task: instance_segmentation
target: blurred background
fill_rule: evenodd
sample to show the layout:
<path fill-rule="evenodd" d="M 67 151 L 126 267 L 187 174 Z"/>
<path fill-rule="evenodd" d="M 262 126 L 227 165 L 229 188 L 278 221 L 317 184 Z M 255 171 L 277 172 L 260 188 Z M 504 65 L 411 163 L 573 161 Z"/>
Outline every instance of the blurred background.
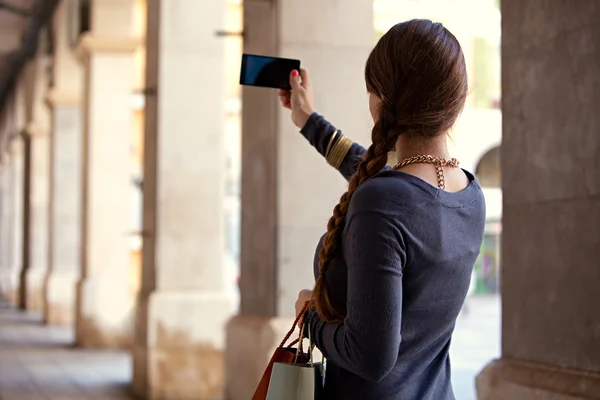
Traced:
<path fill-rule="evenodd" d="M 416 17 L 440 21 L 459 39 L 466 57 L 471 90 L 466 107 L 448 139 L 452 155 L 478 177 L 487 202 L 485 235 L 465 305 L 458 319 L 451 346 L 452 380 L 456 399 L 600 399 L 599 318 L 590 305 L 600 277 L 590 252 L 600 244 L 598 189 L 598 119 L 593 111 L 600 105 L 599 38 L 591 29 L 600 21 L 600 8 L 595 1 L 559 2 L 504 0 L 493 0 L 275 0 L 0 0 L 0 295 L 0 399 L 249 399 L 273 350 L 292 322 L 297 291 L 313 285 L 312 264 L 315 246 L 345 184 L 297 132 L 272 90 L 240 87 L 239 80 L 242 52 L 299 58 L 314 80 L 316 109 L 350 137 L 367 145 L 371 124 L 363 75 L 364 61 L 377 40 L 394 24 Z"/>

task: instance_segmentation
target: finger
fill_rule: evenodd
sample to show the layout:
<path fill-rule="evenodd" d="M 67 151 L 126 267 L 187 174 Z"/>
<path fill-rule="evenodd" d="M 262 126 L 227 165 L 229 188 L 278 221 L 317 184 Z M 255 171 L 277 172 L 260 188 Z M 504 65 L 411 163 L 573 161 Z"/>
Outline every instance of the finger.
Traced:
<path fill-rule="evenodd" d="M 290 99 L 288 96 L 280 96 L 280 101 L 282 105 L 286 108 L 291 108 L 291 104 Z"/>
<path fill-rule="evenodd" d="M 286 94 L 280 95 L 280 98 L 285 99 L 287 99 L 288 102 L 291 98 L 291 92 L 287 91 L 289 92 L 284 93 Z"/>
<path fill-rule="evenodd" d="M 311 82 L 310 77 L 307 69 L 301 68 L 300 71 L 301 82 L 303 87 L 308 88 L 311 84 Z"/>
<path fill-rule="evenodd" d="M 297 90 L 295 91 L 300 91 L 304 89 L 301 83 L 300 73 L 297 70 L 293 70 L 290 75 L 290 86 L 292 87 L 292 91 Z"/>
<path fill-rule="evenodd" d="M 290 94 L 290 91 L 289 90 L 279 89 L 278 91 L 278 95 L 281 96 L 285 96 Z"/>

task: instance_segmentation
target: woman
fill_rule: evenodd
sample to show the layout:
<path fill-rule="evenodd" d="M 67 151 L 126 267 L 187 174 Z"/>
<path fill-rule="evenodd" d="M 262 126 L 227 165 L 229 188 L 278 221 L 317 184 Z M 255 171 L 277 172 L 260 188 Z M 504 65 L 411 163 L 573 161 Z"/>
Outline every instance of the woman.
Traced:
<path fill-rule="evenodd" d="M 303 317 L 314 341 L 327 359 L 325 398 L 348 400 L 441 400 L 454 398 L 450 380 L 449 347 L 454 326 L 467 292 L 473 266 L 479 251 L 484 229 L 485 205 L 481 189 L 473 175 L 460 169 L 456 160 L 449 158 L 446 137 L 463 108 L 467 94 L 467 77 L 464 58 L 457 39 L 440 24 L 425 20 L 412 20 L 395 26 L 381 38 L 367 60 L 365 74 L 370 110 L 373 118 L 372 145 L 366 150 L 343 135 L 322 117 L 313 112 L 310 81 L 306 71 L 294 71 L 290 77 L 292 90 L 279 92 L 283 105 L 292 110 L 292 119 L 311 144 L 350 181 L 348 190 L 341 198 L 327 226 L 327 233 L 318 245 L 315 267 L 316 284 L 313 292 L 301 291 L 296 305 L 297 313 L 308 299 L 313 304 Z M 395 151 L 398 163 L 395 167 L 385 167 L 390 151 Z"/>

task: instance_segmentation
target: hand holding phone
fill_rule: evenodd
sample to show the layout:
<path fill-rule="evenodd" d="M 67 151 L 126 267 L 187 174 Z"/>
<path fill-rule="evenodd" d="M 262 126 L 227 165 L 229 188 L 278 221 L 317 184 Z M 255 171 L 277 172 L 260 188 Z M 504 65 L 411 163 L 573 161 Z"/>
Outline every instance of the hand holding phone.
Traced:
<path fill-rule="evenodd" d="M 242 85 L 262 87 L 289 90 L 291 89 L 289 81 L 290 73 L 294 70 L 300 70 L 300 61 L 295 59 L 291 59 L 248 54 L 243 54 L 240 77 L 240 84 Z"/>
<path fill-rule="evenodd" d="M 300 60 L 249 54 L 243 54 L 240 77 L 240 84 L 242 85 L 280 89 L 278 94 L 284 107 L 292 110 L 292 121 L 299 129 L 303 128 L 313 111 L 313 94 L 308 73 L 305 69 L 300 69 Z"/>
<path fill-rule="evenodd" d="M 294 124 L 301 129 L 304 127 L 310 116 L 314 111 L 313 105 L 314 103 L 314 97 L 312 87 L 309 76 L 308 71 L 304 69 L 300 69 L 300 71 L 295 70 L 290 73 L 289 80 L 291 90 L 280 89 L 278 93 L 280 101 L 285 108 L 291 109 L 292 113 L 291 117 Z"/>

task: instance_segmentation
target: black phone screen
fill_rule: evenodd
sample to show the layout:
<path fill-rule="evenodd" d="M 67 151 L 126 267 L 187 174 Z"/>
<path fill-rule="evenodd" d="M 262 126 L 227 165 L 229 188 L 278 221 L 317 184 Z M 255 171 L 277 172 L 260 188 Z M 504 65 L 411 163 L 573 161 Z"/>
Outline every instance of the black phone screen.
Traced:
<path fill-rule="evenodd" d="M 300 70 L 300 60 L 292 59 L 247 54 L 243 54 L 240 78 L 240 84 L 244 85 L 273 88 L 290 90 L 289 79 L 292 70 Z"/>

